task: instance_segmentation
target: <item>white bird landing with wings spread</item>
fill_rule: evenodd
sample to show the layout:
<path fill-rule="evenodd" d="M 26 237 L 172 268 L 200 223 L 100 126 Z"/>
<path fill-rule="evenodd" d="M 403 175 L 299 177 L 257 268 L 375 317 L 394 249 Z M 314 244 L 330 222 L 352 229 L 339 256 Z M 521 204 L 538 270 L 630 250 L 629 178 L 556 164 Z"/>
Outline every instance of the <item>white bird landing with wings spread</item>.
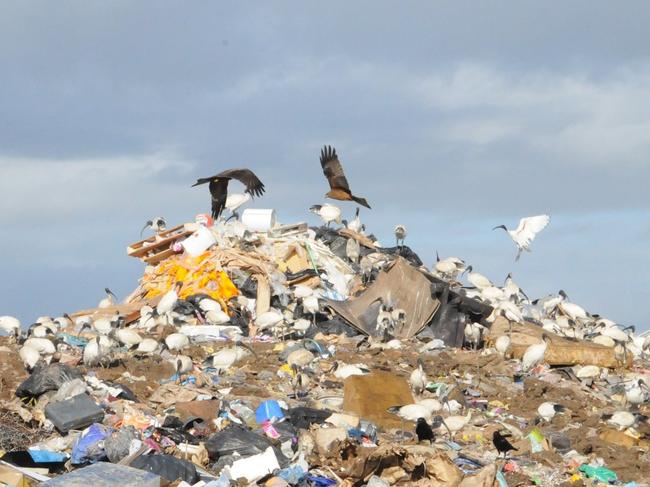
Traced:
<path fill-rule="evenodd" d="M 508 230 L 505 225 L 500 225 L 493 228 L 495 230 L 500 227 L 507 232 L 518 248 L 518 252 L 515 261 L 518 261 L 523 250 L 530 252 L 530 245 L 538 233 L 542 231 L 550 222 L 550 217 L 547 215 L 539 215 L 521 219 L 516 230 Z"/>

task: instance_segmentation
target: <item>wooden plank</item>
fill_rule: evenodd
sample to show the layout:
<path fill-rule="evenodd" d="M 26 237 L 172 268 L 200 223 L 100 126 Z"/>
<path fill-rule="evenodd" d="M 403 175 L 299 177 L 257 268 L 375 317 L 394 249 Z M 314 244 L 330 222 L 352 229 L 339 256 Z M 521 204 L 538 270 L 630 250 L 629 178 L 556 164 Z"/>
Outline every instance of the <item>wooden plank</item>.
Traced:
<path fill-rule="evenodd" d="M 339 230 L 339 234 L 345 237 L 354 239 L 360 244 L 368 248 L 375 249 L 376 247 L 375 243 L 371 239 L 366 236 L 352 230 L 345 228 Z"/>
<path fill-rule="evenodd" d="M 168 249 L 174 242 L 182 238 L 186 238 L 193 233 L 193 230 L 187 228 L 186 224 L 182 224 L 159 234 L 140 241 L 127 246 L 127 254 L 132 257 L 141 258 L 152 252 L 155 253 Z"/>
<path fill-rule="evenodd" d="M 532 324 L 512 323 L 511 353 L 514 358 L 520 359 L 530 345 L 541 342 L 542 333 L 548 335 L 551 339 L 544 358 L 544 362 L 553 366 L 593 365 L 602 367 L 613 368 L 624 366 L 630 367 L 634 361 L 631 353 L 627 354 L 626 364 L 617 359 L 613 348 L 607 347 L 587 341 L 572 341 L 547 331 L 538 326 Z M 509 324 L 505 318 L 499 317 L 493 324 L 490 330 L 489 339 L 494 342 L 498 337 L 508 333 Z"/>

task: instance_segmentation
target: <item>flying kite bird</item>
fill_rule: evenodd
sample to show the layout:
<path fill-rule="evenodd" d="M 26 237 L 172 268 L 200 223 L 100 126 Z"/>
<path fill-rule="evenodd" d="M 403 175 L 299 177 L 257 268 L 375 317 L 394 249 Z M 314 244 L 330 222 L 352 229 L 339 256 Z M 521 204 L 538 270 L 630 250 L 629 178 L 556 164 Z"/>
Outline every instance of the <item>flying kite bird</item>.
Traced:
<path fill-rule="evenodd" d="M 521 219 L 516 230 L 508 230 L 505 225 L 500 225 L 493 228 L 494 229 L 501 228 L 507 232 L 518 248 L 518 252 L 515 261 L 518 261 L 523 250 L 530 252 L 530 245 L 534 239 L 537 233 L 541 232 L 546 227 L 550 221 L 550 217 L 547 215 L 539 215 Z"/>
<path fill-rule="evenodd" d="M 320 161 L 324 174 L 328 180 L 330 186 L 330 190 L 325 196 L 332 199 L 344 201 L 354 201 L 363 206 L 369 209 L 371 208 L 366 199 L 359 197 L 353 195 L 350 188 L 341 164 L 334 148 L 330 146 L 324 146 L 321 150 L 321 154 Z"/>
<path fill-rule="evenodd" d="M 261 197 L 265 190 L 264 184 L 259 179 L 253 172 L 247 169 L 230 169 L 211 177 L 203 178 L 198 179 L 192 187 L 203 184 L 209 183 L 209 188 L 212 198 L 212 216 L 215 221 L 219 217 L 226 205 L 228 194 L 228 184 L 231 179 L 236 179 L 246 186 L 246 192 L 253 197 Z"/>

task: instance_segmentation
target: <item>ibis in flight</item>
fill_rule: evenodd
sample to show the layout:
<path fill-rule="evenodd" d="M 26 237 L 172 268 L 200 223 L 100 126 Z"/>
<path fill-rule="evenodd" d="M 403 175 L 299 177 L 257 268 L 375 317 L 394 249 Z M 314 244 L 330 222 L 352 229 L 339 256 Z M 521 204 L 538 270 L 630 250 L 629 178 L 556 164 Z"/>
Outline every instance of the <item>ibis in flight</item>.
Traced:
<path fill-rule="evenodd" d="M 514 230 L 510 230 L 504 225 L 500 225 L 493 228 L 493 230 L 500 228 L 506 231 L 517 247 L 518 251 L 515 261 L 518 261 L 523 251 L 530 252 L 530 246 L 536 235 L 544 229 L 550 223 L 550 217 L 547 215 L 539 215 L 520 219 L 518 227 Z"/>

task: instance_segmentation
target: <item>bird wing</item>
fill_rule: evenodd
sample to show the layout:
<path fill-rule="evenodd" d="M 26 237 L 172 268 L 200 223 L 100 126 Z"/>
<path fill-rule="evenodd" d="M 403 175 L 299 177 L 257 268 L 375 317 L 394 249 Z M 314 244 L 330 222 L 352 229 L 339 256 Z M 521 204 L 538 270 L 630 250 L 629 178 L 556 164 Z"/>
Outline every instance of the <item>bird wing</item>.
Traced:
<path fill-rule="evenodd" d="M 341 164 L 334 148 L 330 146 L 324 146 L 321 150 L 321 154 L 320 161 L 324 174 L 328 180 L 331 189 L 341 189 L 349 193 L 350 193 L 350 188 Z"/>
<path fill-rule="evenodd" d="M 537 233 L 543 230 L 550 222 L 550 217 L 547 215 L 540 215 L 536 216 L 521 219 L 517 228 L 514 233 L 516 234 L 517 238 L 521 243 L 521 247 L 527 247 L 534 239 Z"/>
<path fill-rule="evenodd" d="M 265 186 L 257 176 L 249 169 L 231 169 L 218 174 L 213 178 L 236 179 L 246 186 L 246 192 L 250 194 L 254 197 L 260 197 L 265 191 Z"/>
<path fill-rule="evenodd" d="M 212 200 L 211 206 L 213 219 L 217 220 L 225 207 L 227 196 L 227 192 L 229 181 L 227 178 L 222 178 L 211 181 L 209 187 Z"/>

